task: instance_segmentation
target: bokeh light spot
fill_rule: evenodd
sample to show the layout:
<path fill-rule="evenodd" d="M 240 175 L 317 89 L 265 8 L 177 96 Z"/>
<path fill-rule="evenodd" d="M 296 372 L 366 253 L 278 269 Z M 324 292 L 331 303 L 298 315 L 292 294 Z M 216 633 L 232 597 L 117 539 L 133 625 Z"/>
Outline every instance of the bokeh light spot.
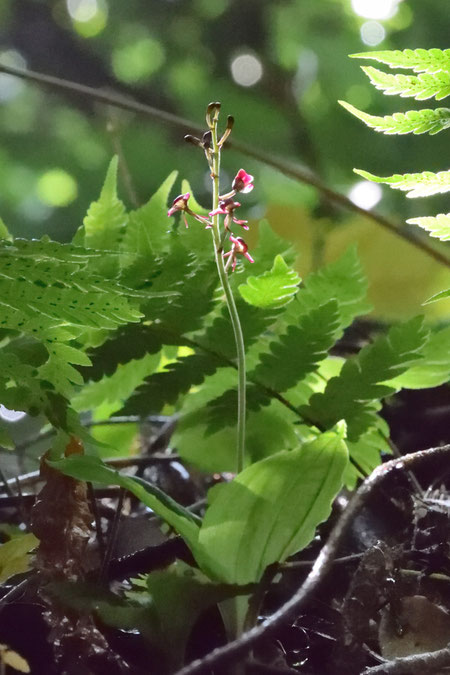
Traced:
<path fill-rule="evenodd" d="M 396 14 L 400 0 L 352 0 L 352 10 L 358 15 L 364 18 L 371 19 L 386 20 L 391 18 Z"/>
<path fill-rule="evenodd" d="M 375 46 L 382 42 L 386 35 L 385 29 L 381 24 L 376 21 L 371 20 L 364 23 L 361 27 L 360 32 L 362 41 L 366 44 L 370 46 Z"/>
<path fill-rule="evenodd" d="M 382 190 L 379 184 L 363 180 L 354 184 L 348 194 L 349 199 L 355 204 L 360 207 L 368 210 L 374 207 L 382 198 Z"/>
<path fill-rule="evenodd" d="M 56 168 L 47 171 L 40 176 L 37 185 L 37 194 L 40 200 L 49 206 L 58 207 L 62 207 L 66 206 L 75 200 L 78 191 L 77 187 L 77 183 L 71 175 L 62 169 Z"/>
<path fill-rule="evenodd" d="M 67 8 L 72 19 L 78 22 L 88 22 L 95 16 L 99 9 L 97 0 L 66 0 Z"/>
<path fill-rule="evenodd" d="M 163 47 L 156 39 L 149 37 L 145 37 L 129 43 L 114 50 L 112 57 L 112 64 L 114 72 L 118 78 L 124 82 L 132 84 L 147 79 L 162 66 L 165 59 L 165 55 Z"/>
<path fill-rule="evenodd" d="M 108 8 L 105 0 L 66 0 L 67 10 L 72 21 L 73 26 L 77 33 L 86 38 L 94 37 L 100 33 L 105 27 L 107 22 Z"/>
<path fill-rule="evenodd" d="M 257 57 L 252 54 L 245 53 L 237 56 L 231 61 L 231 73 L 235 82 L 240 85 L 246 87 L 250 87 L 256 84 L 261 78 L 263 74 L 263 67 L 261 62 Z"/>
<path fill-rule="evenodd" d="M 23 418 L 26 414 L 25 412 L 8 409 L 2 404 L 0 404 L 0 418 L 6 421 L 12 422 L 16 422 Z"/>

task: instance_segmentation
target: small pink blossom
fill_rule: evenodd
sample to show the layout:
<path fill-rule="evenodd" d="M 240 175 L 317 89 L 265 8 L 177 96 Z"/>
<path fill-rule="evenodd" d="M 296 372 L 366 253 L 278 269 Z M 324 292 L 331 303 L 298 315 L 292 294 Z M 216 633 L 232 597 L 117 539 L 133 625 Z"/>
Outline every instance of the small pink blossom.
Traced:
<path fill-rule="evenodd" d="M 237 219 L 234 215 L 234 210 L 242 205 L 238 202 L 234 201 L 232 197 L 230 197 L 219 201 L 219 207 L 209 213 L 209 216 L 212 217 L 216 215 L 225 215 L 226 217 L 224 223 L 226 229 L 229 229 L 230 224 L 230 220 L 248 230 L 249 228 L 246 220 L 241 220 Z"/>
<path fill-rule="evenodd" d="M 226 267 L 228 267 L 231 261 L 232 271 L 236 270 L 235 269 L 237 264 L 237 255 L 243 255 L 250 263 L 254 263 L 254 259 L 250 255 L 248 252 L 248 246 L 244 240 L 240 237 L 235 237 L 231 234 L 229 238 L 232 244 L 232 249 L 228 252 L 223 254 L 223 258 L 229 258 Z"/>
<path fill-rule="evenodd" d="M 167 214 L 169 217 L 174 215 L 177 211 L 184 211 L 188 210 L 188 201 L 191 193 L 187 192 L 176 197 L 173 202 L 172 207 L 169 209 Z"/>
<path fill-rule="evenodd" d="M 237 192 L 247 193 L 251 191 L 254 187 L 253 183 L 254 177 L 246 172 L 244 169 L 240 169 L 236 175 L 233 181 L 232 185 L 232 189 Z"/>

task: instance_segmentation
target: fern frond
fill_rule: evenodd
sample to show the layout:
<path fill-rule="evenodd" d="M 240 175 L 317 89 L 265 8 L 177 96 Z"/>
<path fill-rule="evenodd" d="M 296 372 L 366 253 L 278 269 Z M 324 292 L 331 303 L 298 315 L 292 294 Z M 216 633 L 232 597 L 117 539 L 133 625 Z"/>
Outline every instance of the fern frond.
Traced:
<path fill-rule="evenodd" d="M 436 134 L 445 129 L 450 127 L 450 108 L 444 108 L 413 110 L 402 113 L 398 112 L 384 117 L 372 115 L 359 110 L 350 104 L 343 101 L 338 101 L 342 106 L 355 116 L 363 121 L 366 125 L 375 130 L 388 135 L 401 135 L 409 133 L 419 134 L 426 133 L 432 135 Z"/>
<path fill-rule="evenodd" d="M 439 214 L 435 217 L 423 217 L 413 218 L 406 221 L 409 224 L 417 225 L 431 234 L 429 235 L 444 241 L 450 240 L 450 213 L 446 214 Z"/>
<path fill-rule="evenodd" d="M 419 173 L 395 174 L 388 177 L 382 177 L 374 175 L 364 170 L 354 169 L 354 172 L 366 179 L 373 182 L 388 184 L 392 188 L 408 191 L 407 197 L 410 198 L 430 196 L 436 194 L 450 191 L 450 170 L 435 173 L 427 171 Z"/>
<path fill-rule="evenodd" d="M 443 50 L 435 48 L 428 50 L 419 48 L 414 50 L 411 49 L 386 51 L 377 51 L 352 54 L 351 58 L 373 59 L 380 63 L 388 65 L 392 68 L 398 68 L 413 69 L 414 72 L 437 73 L 442 71 L 450 73 L 450 49 Z"/>
<path fill-rule="evenodd" d="M 334 345 L 340 320 L 337 302 L 332 300 L 299 317 L 298 325 L 289 325 L 287 332 L 268 345 L 269 352 L 261 353 L 259 364 L 248 375 L 248 381 L 252 383 L 247 389 L 247 406 L 249 410 L 256 411 L 271 402 L 271 393 L 267 389 L 282 393 L 304 380 L 306 376 L 316 371 L 320 363 L 326 356 L 328 350 Z M 233 389 L 225 392 L 208 404 L 209 414 L 208 432 L 214 432 L 231 422 L 230 413 L 235 414 L 237 399 L 237 391 Z"/>
<path fill-rule="evenodd" d="M 99 199 L 90 205 L 82 226 L 76 234 L 74 239 L 74 243 L 80 243 L 89 248 L 114 250 L 118 251 L 118 248 L 128 222 L 128 218 L 124 205 L 117 195 L 117 181 L 118 157 L 114 156 L 110 163 L 102 190 Z"/>
<path fill-rule="evenodd" d="M 414 76 L 387 73 L 370 66 L 361 68 L 369 78 L 376 89 L 383 91 L 387 95 L 399 95 L 404 98 L 408 97 L 412 97 L 418 100 L 426 100 L 434 97 L 438 101 L 450 95 L 450 73 L 440 72 L 432 74 L 424 73 Z"/>
<path fill-rule="evenodd" d="M 224 307 L 221 313 L 203 333 L 188 343 L 197 349 L 197 353 L 179 359 L 175 362 L 168 365 L 165 370 L 150 376 L 128 401 L 122 412 L 126 414 L 146 414 L 160 411 L 165 403 L 174 403 L 194 385 L 200 385 L 208 377 L 214 374 L 218 368 L 226 368 L 232 365 L 236 356 L 234 339 L 231 323 L 228 316 L 228 310 Z M 256 308 L 241 301 L 237 305 L 247 348 L 258 339 L 274 318 L 274 312 Z"/>
<path fill-rule="evenodd" d="M 260 362 L 253 371 L 249 373 L 249 380 L 254 380 L 281 393 L 303 380 L 307 375 L 315 370 L 320 362 L 324 359 L 329 349 L 334 345 L 336 332 L 339 327 L 339 315 L 338 304 L 334 299 L 320 306 L 301 316 L 297 325 L 290 325 L 287 332 L 269 345 L 269 352 L 261 355 Z"/>
<path fill-rule="evenodd" d="M 332 299 L 337 301 L 340 318 L 340 329 L 337 334 L 336 338 L 341 336 L 344 329 L 350 325 L 356 317 L 366 314 L 373 309 L 367 299 L 367 293 L 368 283 L 363 271 L 355 246 L 351 246 L 340 258 L 306 277 L 303 286 L 287 309 L 286 316 L 291 322 L 297 322 L 299 316 L 312 310 Z"/>
<path fill-rule="evenodd" d="M 421 351 L 426 342 L 428 334 L 421 317 L 417 317 L 407 322 L 393 327 L 386 336 L 380 336 L 371 344 L 362 349 L 358 356 L 346 361 L 339 375 L 330 379 L 323 393 L 317 393 L 312 396 L 307 407 L 302 407 L 301 412 L 309 419 L 314 421 L 320 428 L 330 428 L 340 420 L 345 419 L 347 423 L 349 440 L 354 441 L 373 424 L 374 413 L 380 406 L 379 400 L 392 393 L 394 389 L 383 383 L 400 375 L 421 358 Z"/>
<path fill-rule="evenodd" d="M 289 303 L 297 292 L 299 284 L 301 280 L 295 271 L 288 266 L 280 254 L 275 257 L 272 269 L 259 276 L 249 276 L 246 283 L 239 286 L 239 292 L 246 302 L 255 306 L 265 308 L 279 308 Z"/>
<path fill-rule="evenodd" d="M 138 209 L 128 214 L 129 221 L 122 242 L 122 251 L 129 253 L 133 253 L 143 259 L 147 265 L 156 255 L 166 249 L 170 227 L 170 223 L 167 217 L 167 203 L 169 195 L 177 176 L 177 172 L 173 171 L 146 204 Z"/>

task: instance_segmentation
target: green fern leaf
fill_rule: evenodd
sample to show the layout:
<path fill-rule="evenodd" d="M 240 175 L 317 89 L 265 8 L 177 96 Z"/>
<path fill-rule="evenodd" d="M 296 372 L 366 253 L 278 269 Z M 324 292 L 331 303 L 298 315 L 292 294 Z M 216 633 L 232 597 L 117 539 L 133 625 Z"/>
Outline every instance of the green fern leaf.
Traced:
<path fill-rule="evenodd" d="M 288 306 L 286 316 L 288 321 L 296 322 L 299 316 L 312 310 L 332 299 L 337 300 L 340 319 L 340 330 L 336 337 L 340 337 L 344 328 L 348 327 L 356 317 L 366 314 L 371 311 L 372 307 L 367 300 L 367 292 L 368 284 L 358 257 L 355 246 L 351 246 L 338 260 L 328 264 L 316 272 L 311 274 L 304 280 L 304 284 L 296 296 L 294 301 Z"/>
<path fill-rule="evenodd" d="M 218 368 L 230 367 L 230 360 L 235 360 L 235 345 L 233 332 L 227 309 L 223 308 L 220 314 L 203 334 L 195 338 L 195 342 L 190 343 L 197 345 L 198 353 L 181 358 L 167 366 L 165 370 L 148 378 L 128 401 L 122 412 L 126 414 L 146 414 L 160 411 L 166 403 L 175 404 L 180 396 L 188 392 L 192 386 L 197 386 L 203 383 L 206 378 L 214 374 Z M 247 347 L 258 339 L 269 323 L 273 321 L 273 311 L 264 311 L 241 302 L 237 304 Z"/>
<path fill-rule="evenodd" d="M 378 131 L 388 135 L 400 135 L 410 133 L 418 134 L 427 133 L 434 135 L 445 129 L 450 127 L 450 109 L 444 108 L 413 110 L 403 113 L 396 113 L 384 117 L 371 115 L 359 110 L 350 104 L 343 101 L 338 101 L 342 106 L 355 116 L 360 119 L 368 126 Z"/>
<path fill-rule="evenodd" d="M 431 236 L 444 241 L 450 240 L 450 213 L 446 214 L 439 214 L 435 217 L 421 217 L 410 219 L 406 221 L 409 224 L 414 224 L 429 232 Z"/>
<path fill-rule="evenodd" d="M 450 191 L 450 170 L 435 173 L 427 171 L 419 173 L 397 174 L 387 177 L 382 177 L 374 175 L 364 170 L 354 169 L 355 173 L 370 181 L 380 183 L 388 184 L 392 188 L 408 191 L 407 197 L 410 198 L 430 196 L 436 194 Z"/>
<path fill-rule="evenodd" d="M 298 324 L 289 326 L 287 332 L 269 346 L 269 353 L 263 353 L 257 366 L 249 375 L 249 380 L 254 380 L 281 393 L 300 382 L 310 373 L 314 371 L 326 355 L 328 350 L 334 345 L 336 332 L 339 327 L 339 316 L 338 305 L 334 299 L 300 317 Z"/>
<path fill-rule="evenodd" d="M 418 100 L 426 100 L 434 97 L 438 101 L 450 95 L 450 73 L 440 72 L 433 74 L 424 73 L 417 76 L 409 76 L 401 74 L 390 74 L 370 66 L 361 68 L 377 89 L 382 91 L 387 95 L 399 95 L 404 98 L 408 97 L 412 97 Z"/>
<path fill-rule="evenodd" d="M 431 335 L 423 350 L 423 358 L 415 365 L 410 368 L 403 374 L 387 382 L 388 385 L 399 389 L 403 388 L 410 389 L 420 389 L 436 387 L 450 382 L 450 326 L 434 331 Z"/>
<path fill-rule="evenodd" d="M 282 393 L 301 382 L 310 374 L 316 371 L 320 363 L 326 356 L 329 349 L 334 345 L 336 333 L 340 324 L 338 306 L 334 299 L 305 314 L 301 315 L 297 325 L 290 325 L 285 334 L 269 344 L 268 351 L 261 354 L 259 363 L 247 376 L 250 383 L 247 390 L 247 408 L 252 411 L 258 411 L 261 407 L 269 405 L 272 395 L 266 388 Z M 237 405 L 237 390 L 232 388 L 208 403 L 209 415 L 208 432 L 212 433 L 233 421 Z"/>
<path fill-rule="evenodd" d="M 438 73 L 442 71 L 450 73 L 450 49 L 443 50 L 435 48 L 428 50 L 419 48 L 414 50 L 408 49 L 402 51 L 398 50 L 388 51 L 377 51 L 362 53 L 352 54 L 350 58 L 355 58 L 372 59 L 390 66 L 392 68 L 399 68 L 412 69 L 416 72 L 434 73 Z"/>
<path fill-rule="evenodd" d="M 311 397 L 308 406 L 302 408 L 301 413 L 314 422 L 321 428 L 330 428 L 340 420 L 344 418 L 348 424 L 348 440 L 355 441 L 373 424 L 374 413 L 379 407 L 379 400 L 392 393 L 395 389 L 383 383 L 400 375 L 417 362 L 427 339 L 427 333 L 421 317 L 417 317 L 407 322 L 393 327 L 386 336 L 380 336 L 371 344 L 361 350 L 357 357 L 347 360 L 338 376 L 330 379 L 323 393 L 316 393 Z"/>
<path fill-rule="evenodd" d="M 257 277 L 253 276 L 248 277 L 246 284 L 239 286 L 239 292 L 246 302 L 255 306 L 265 308 L 279 308 L 289 303 L 297 292 L 299 284 L 301 280 L 295 271 L 287 265 L 281 255 L 276 255 L 272 269 Z"/>
<path fill-rule="evenodd" d="M 81 243 L 88 248 L 99 249 L 117 250 L 128 222 L 128 217 L 126 213 L 124 204 L 117 197 L 117 181 L 118 159 L 116 155 L 111 161 L 99 199 L 91 204 L 82 226 L 75 236 L 74 243 Z"/>
<path fill-rule="evenodd" d="M 177 176 L 177 172 L 175 171 L 170 174 L 157 191 L 144 206 L 128 214 L 129 222 L 124 234 L 122 246 L 124 252 L 133 253 L 142 258 L 142 265 L 148 265 L 155 255 L 161 252 L 166 248 L 170 229 L 170 224 L 167 214 L 167 203 L 169 195 Z"/>

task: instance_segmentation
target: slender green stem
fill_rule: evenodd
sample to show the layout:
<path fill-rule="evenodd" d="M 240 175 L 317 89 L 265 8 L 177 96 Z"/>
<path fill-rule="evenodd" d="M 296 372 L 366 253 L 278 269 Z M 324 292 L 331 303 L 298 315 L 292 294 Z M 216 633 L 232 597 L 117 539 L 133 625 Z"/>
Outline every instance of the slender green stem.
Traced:
<path fill-rule="evenodd" d="M 236 468 L 238 473 L 244 468 L 245 446 L 246 389 L 245 349 L 243 335 L 238 312 L 225 267 L 222 254 L 223 252 L 219 221 L 219 214 L 212 217 L 212 232 L 214 244 L 216 262 L 219 276 L 226 300 L 234 333 L 237 353 L 238 377 L 238 400 Z M 213 211 L 219 207 L 220 158 L 221 150 L 218 140 L 217 123 L 216 119 L 211 130 L 212 134 L 212 154 L 213 206 Z"/>

